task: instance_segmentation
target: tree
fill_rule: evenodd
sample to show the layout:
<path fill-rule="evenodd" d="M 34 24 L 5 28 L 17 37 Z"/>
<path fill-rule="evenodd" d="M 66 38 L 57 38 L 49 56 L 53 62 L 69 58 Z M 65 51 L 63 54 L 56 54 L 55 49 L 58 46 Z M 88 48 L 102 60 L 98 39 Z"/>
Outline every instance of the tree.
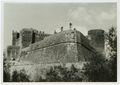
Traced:
<path fill-rule="evenodd" d="M 83 80 L 81 77 L 82 76 L 78 74 L 80 74 L 79 71 L 80 73 L 79 69 L 78 69 L 73 65 L 72 64 L 69 70 L 67 67 L 63 66 L 59 65 L 61 66 L 57 66 L 51 67 L 49 71 L 47 71 L 46 75 L 46 79 L 43 80 L 40 76 L 40 81 L 44 81 L 55 82 L 74 82 L 79 81 L 79 82 Z"/>
<path fill-rule="evenodd" d="M 108 51 L 106 52 L 108 52 L 107 56 L 108 60 L 108 66 L 110 69 L 110 76 L 111 74 L 110 79 L 112 81 L 117 81 L 117 31 L 115 27 L 111 27 L 109 30 L 109 31 L 106 36 L 107 44 L 106 43 L 107 47 L 106 45 Z"/>
<path fill-rule="evenodd" d="M 98 81 L 100 82 L 103 81 L 108 81 L 108 77 L 109 73 L 108 75 L 108 70 L 106 65 L 104 56 L 101 54 L 97 53 L 96 56 L 91 57 L 91 58 L 88 63 L 85 64 L 83 68 L 84 72 L 84 75 L 89 79 L 87 81 L 99 82 Z"/>
<path fill-rule="evenodd" d="M 27 75 L 25 70 L 23 68 L 22 71 L 21 69 L 19 73 L 17 70 L 13 71 L 12 80 L 12 82 L 29 82 L 30 80 L 29 81 L 29 76 Z"/>
<path fill-rule="evenodd" d="M 108 53 L 107 58 L 110 58 L 108 60 L 112 58 L 118 56 L 116 55 L 117 53 L 117 32 L 115 27 L 111 27 L 109 30 L 109 31 L 106 35 L 106 40 L 107 44 L 106 42 L 107 53 L 107 55 Z"/>
<path fill-rule="evenodd" d="M 18 71 L 14 70 L 16 71 L 13 71 L 12 80 L 12 82 L 19 82 L 20 79 Z"/>

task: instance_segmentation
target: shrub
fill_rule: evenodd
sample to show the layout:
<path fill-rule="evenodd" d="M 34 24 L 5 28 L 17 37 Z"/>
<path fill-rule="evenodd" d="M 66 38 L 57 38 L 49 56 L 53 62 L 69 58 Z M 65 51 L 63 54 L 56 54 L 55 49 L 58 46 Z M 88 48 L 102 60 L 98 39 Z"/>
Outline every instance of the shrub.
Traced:
<path fill-rule="evenodd" d="M 46 75 L 46 79 L 44 81 L 46 81 L 49 82 L 47 81 L 52 82 L 71 82 L 82 81 L 81 75 L 78 74 L 80 74 L 79 71 L 80 73 L 79 69 L 78 69 L 73 65 L 72 64 L 70 69 L 69 69 L 63 66 L 57 66 L 51 67 L 49 71 L 47 71 Z M 39 80 L 43 81 L 42 79 Z"/>
<path fill-rule="evenodd" d="M 6 82 L 10 82 L 10 75 L 9 71 L 5 70 L 3 72 L 3 81 Z"/>
<path fill-rule="evenodd" d="M 29 77 L 26 73 L 24 69 L 20 70 L 20 72 L 16 71 L 17 70 L 13 71 L 12 80 L 10 81 L 15 82 L 29 82 L 29 80 L 30 82 Z"/>

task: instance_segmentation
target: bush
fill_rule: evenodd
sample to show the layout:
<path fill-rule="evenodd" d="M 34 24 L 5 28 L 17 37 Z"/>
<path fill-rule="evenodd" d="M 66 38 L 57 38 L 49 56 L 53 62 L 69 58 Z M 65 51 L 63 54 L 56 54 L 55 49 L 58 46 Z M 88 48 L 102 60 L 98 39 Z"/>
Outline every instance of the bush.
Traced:
<path fill-rule="evenodd" d="M 12 80 L 10 81 L 15 82 L 29 82 L 29 80 L 30 82 L 29 77 L 26 73 L 24 69 L 20 70 L 20 72 L 16 71 L 17 70 L 13 71 Z"/>
<path fill-rule="evenodd" d="M 46 76 L 46 79 L 42 80 L 44 79 L 40 79 L 40 81 L 54 82 L 71 82 L 82 81 L 81 75 L 79 75 L 80 73 L 78 72 L 80 72 L 77 68 L 76 69 L 74 65 L 71 65 L 71 68 L 69 69 L 63 66 L 57 66 L 51 67 L 49 71 L 48 70 L 45 76 Z"/>
<path fill-rule="evenodd" d="M 4 57 L 3 64 L 3 81 L 6 82 L 10 82 L 10 72 L 9 74 L 10 70 L 10 63 L 6 61 L 8 60 L 5 58 Z"/>
<path fill-rule="evenodd" d="M 109 69 L 106 63 L 105 57 L 103 55 L 99 54 L 98 54 L 95 56 L 91 57 L 90 61 L 84 65 L 83 70 L 84 70 L 84 74 L 88 79 L 88 81 L 97 82 L 102 82 L 100 81 L 104 82 L 102 81 L 106 82 L 110 80 L 108 79 L 109 77 Z"/>
<path fill-rule="evenodd" d="M 3 81 L 6 82 L 10 82 L 10 75 L 9 71 L 5 70 L 3 72 Z"/>

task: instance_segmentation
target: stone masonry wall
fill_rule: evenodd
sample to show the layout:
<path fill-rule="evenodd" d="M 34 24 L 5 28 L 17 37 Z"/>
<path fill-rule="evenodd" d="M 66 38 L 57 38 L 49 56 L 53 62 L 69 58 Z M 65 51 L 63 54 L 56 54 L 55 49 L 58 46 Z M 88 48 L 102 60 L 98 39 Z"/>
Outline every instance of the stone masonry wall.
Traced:
<path fill-rule="evenodd" d="M 63 32 L 62 32 L 53 36 L 48 37 L 44 39 L 44 40 L 31 45 L 30 47 L 30 51 L 26 53 L 28 54 L 27 55 L 22 57 L 21 60 L 25 62 L 26 60 L 26 62 L 35 63 L 56 63 L 60 62 L 64 63 L 69 62 L 77 62 L 77 44 L 75 43 L 76 35 L 75 37 L 75 32 L 71 30 Z"/>
<path fill-rule="evenodd" d="M 29 79 L 32 81 L 39 81 L 39 77 L 42 76 L 40 77 L 45 78 L 46 70 L 48 72 L 49 71 L 51 67 L 57 66 L 61 65 L 59 66 L 64 66 L 68 68 L 72 67 L 70 66 L 73 65 L 77 68 L 82 70 L 82 68 L 86 62 L 78 62 L 80 63 L 77 62 L 75 63 L 65 63 L 67 64 L 58 63 L 44 64 L 33 64 L 19 65 L 13 65 L 11 68 L 10 74 L 12 75 L 12 72 L 16 70 L 19 72 L 20 70 L 25 69 L 27 75 L 29 75 Z"/>
<path fill-rule="evenodd" d="M 63 64 L 73 64 L 71 63 L 77 64 L 75 63 L 79 64 L 76 66 L 83 66 L 83 64 L 81 63 L 87 62 L 90 60 L 88 59 L 94 55 L 95 55 L 95 51 L 89 44 L 89 40 L 81 33 L 76 30 L 67 30 L 50 36 L 45 38 L 45 39 L 39 42 L 32 44 L 28 47 L 28 48 L 21 50 L 25 52 L 25 55 L 24 55 L 20 57 L 20 61 L 14 65 L 13 65 L 11 69 L 11 74 L 12 72 L 12 71 L 16 69 L 16 70 L 25 69 L 30 76 L 31 74 L 31 79 L 34 80 L 40 75 L 40 70 L 45 68 L 47 65 L 47 69 L 50 66 L 58 65 Z"/>
<path fill-rule="evenodd" d="M 57 34 L 53 35 L 50 36 L 45 38 L 45 39 L 41 41 L 30 45 L 28 49 L 27 47 L 26 53 L 24 52 L 25 55 L 21 56 L 21 59 L 20 60 L 24 62 L 28 62 L 37 64 L 42 63 L 61 63 L 59 62 L 66 63 L 75 62 L 89 60 L 89 57 L 93 56 L 95 54 L 95 50 L 89 45 L 89 41 L 83 34 L 76 30 L 68 30 L 61 32 Z"/>
<path fill-rule="evenodd" d="M 76 38 L 77 42 L 76 40 L 77 45 L 77 49 L 78 55 L 77 54 L 78 58 L 78 61 L 89 61 L 90 57 L 94 56 L 96 51 L 95 50 L 90 44 L 90 42 L 83 34 L 78 31 L 76 31 L 77 40 Z"/>
<path fill-rule="evenodd" d="M 7 57 L 10 61 L 11 59 L 15 61 L 18 57 L 20 54 L 20 47 L 18 46 L 8 46 L 7 49 Z"/>

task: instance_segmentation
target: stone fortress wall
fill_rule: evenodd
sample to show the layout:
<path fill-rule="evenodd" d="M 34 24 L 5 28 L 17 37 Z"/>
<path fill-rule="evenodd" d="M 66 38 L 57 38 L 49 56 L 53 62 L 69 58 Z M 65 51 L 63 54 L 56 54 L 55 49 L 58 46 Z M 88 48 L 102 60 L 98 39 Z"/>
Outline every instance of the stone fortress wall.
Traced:
<path fill-rule="evenodd" d="M 59 62 L 66 63 L 82 61 L 86 60 L 84 59 L 85 57 L 87 61 L 88 59 L 86 58 L 90 58 L 89 57 L 94 55 L 95 51 L 88 43 L 89 42 L 85 36 L 81 33 L 76 30 L 67 30 L 62 32 L 61 32 L 57 34 L 55 34 L 45 38 L 45 39 L 39 42 L 34 43 L 29 46 L 29 51 L 28 49 L 27 55 L 26 55 L 20 59 L 22 59 L 22 61 L 25 61 L 33 63 L 57 63 Z M 79 54 L 79 58 L 78 56 Z"/>
<path fill-rule="evenodd" d="M 8 46 L 5 54 L 6 55 L 8 60 L 14 60 L 18 58 L 19 55 L 20 57 L 20 47 L 18 46 Z"/>
<path fill-rule="evenodd" d="M 61 63 L 64 64 L 69 64 L 69 65 L 73 63 L 75 64 L 77 63 L 81 64 L 82 67 L 84 62 L 89 62 L 89 59 L 94 56 L 95 56 L 97 51 L 101 53 L 103 52 L 104 48 L 104 31 L 102 30 L 90 30 L 88 33 L 88 37 L 86 37 L 80 32 L 75 29 L 73 31 L 72 29 L 61 31 L 61 32 L 50 35 L 51 34 L 38 34 L 41 33 L 36 30 L 30 29 L 23 29 L 19 34 L 14 32 L 13 35 L 13 44 L 12 46 L 8 46 L 7 53 L 7 57 L 12 58 L 14 63 L 11 68 L 11 72 L 16 69 L 26 69 L 33 77 L 33 75 L 36 76 L 38 75 L 40 69 L 45 67 L 48 66 L 60 65 Z M 33 79 L 36 78 L 35 76 Z M 19 41 L 19 45 L 18 43 Z"/>
<path fill-rule="evenodd" d="M 104 31 L 102 30 L 92 30 L 88 31 L 88 37 L 86 37 L 80 32 L 74 29 L 74 30 L 71 29 L 59 32 L 52 35 L 43 33 L 41 35 L 41 30 L 39 33 L 37 30 L 31 29 L 25 29 L 27 28 L 20 30 L 20 33 L 16 32 L 13 32 L 13 41 L 12 46 L 8 46 L 7 51 L 7 56 L 9 56 L 9 58 L 14 56 L 14 59 L 20 58 L 20 60 L 24 61 L 28 61 L 31 63 L 43 63 L 52 62 L 50 63 L 57 62 L 71 62 L 76 61 L 74 62 L 80 61 L 89 60 L 89 57 L 94 55 L 96 51 L 97 51 L 102 53 L 104 49 Z M 18 48 L 19 48 L 19 50 L 15 50 Z M 15 58 L 15 53 L 17 53 Z"/>
<path fill-rule="evenodd" d="M 17 53 L 15 58 L 14 59 L 15 59 L 21 56 L 22 55 L 24 55 L 26 50 L 29 50 L 29 45 L 30 45 L 39 41 L 43 40 L 45 37 L 50 36 L 50 34 L 47 34 L 41 31 L 38 31 L 34 29 L 30 28 L 26 28 L 22 29 L 20 32 L 14 31 L 12 33 L 12 45 L 8 46 L 5 52 L 5 56 L 8 57 L 10 58 L 8 59 L 13 59 L 13 55 L 14 57 L 15 53 Z M 16 49 L 19 48 L 19 50 Z"/>

